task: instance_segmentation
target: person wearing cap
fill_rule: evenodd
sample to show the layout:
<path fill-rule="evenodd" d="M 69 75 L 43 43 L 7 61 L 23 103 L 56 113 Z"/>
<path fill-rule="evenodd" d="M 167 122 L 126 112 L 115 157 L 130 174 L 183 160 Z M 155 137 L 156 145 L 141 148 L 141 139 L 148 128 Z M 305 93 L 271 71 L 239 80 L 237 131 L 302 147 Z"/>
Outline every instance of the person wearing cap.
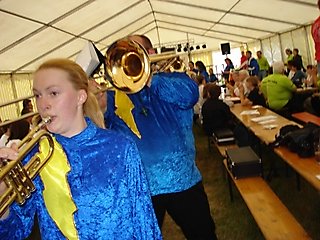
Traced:
<path fill-rule="evenodd" d="M 107 110 L 105 117 L 108 126 L 111 130 L 120 132 L 134 140 L 138 147 L 147 177 L 151 192 L 153 205 L 160 229 L 163 223 L 165 215 L 167 212 L 181 229 L 187 239 L 217 239 L 215 232 L 215 225 L 211 215 L 209 203 L 203 186 L 201 174 L 195 163 L 195 144 L 192 130 L 193 124 L 193 108 L 199 97 L 199 91 L 196 82 L 183 72 L 161 72 L 152 75 L 149 81 L 139 92 L 128 94 L 116 89 L 107 93 Z M 152 54 L 152 43 L 146 36 L 140 35 L 129 36 L 130 41 L 135 41 L 145 48 L 148 54 Z"/>

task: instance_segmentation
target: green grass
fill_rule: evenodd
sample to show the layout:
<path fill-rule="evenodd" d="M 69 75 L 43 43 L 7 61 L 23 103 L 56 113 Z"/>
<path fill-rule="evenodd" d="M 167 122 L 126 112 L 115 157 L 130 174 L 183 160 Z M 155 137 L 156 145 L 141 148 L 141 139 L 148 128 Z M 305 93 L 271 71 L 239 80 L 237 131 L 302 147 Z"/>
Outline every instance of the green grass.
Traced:
<path fill-rule="evenodd" d="M 241 197 L 235 188 L 233 188 L 234 198 L 234 202 L 230 201 L 229 193 L 226 176 L 222 164 L 222 158 L 217 150 L 213 147 L 212 152 L 208 152 L 207 139 L 202 130 L 198 125 L 194 125 L 194 131 L 197 153 L 196 162 L 203 176 L 203 180 L 205 188 L 210 204 L 211 212 L 216 224 L 216 232 L 220 240 L 249 240 L 264 239 L 264 238 Z M 283 161 L 265 147 L 262 146 L 264 169 L 265 176 L 267 175 L 271 160 L 275 162 L 277 175 L 272 177 L 269 183 L 271 187 L 296 218 L 309 234 L 312 239 L 320 239 L 320 194 L 308 183 L 301 178 L 301 190 L 297 191 L 295 173 L 289 170 L 289 175 L 286 177 L 285 165 Z M 180 230 L 170 217 L 166 216 L 162 231 L 164 240 L 179 240 L 184 238 Z"/>

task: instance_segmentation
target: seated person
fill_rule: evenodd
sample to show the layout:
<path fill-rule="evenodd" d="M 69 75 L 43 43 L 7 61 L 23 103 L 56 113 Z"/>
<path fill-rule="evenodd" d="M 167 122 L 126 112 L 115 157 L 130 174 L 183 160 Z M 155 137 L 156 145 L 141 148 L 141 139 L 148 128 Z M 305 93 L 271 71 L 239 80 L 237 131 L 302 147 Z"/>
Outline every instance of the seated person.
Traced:
<path fill-rule="evenodd" d="M 304 111 L 308 112 L 314 115 L 320 116 L 320 98 L 319 94 L 313 94 L 313 95 L 309 97 L 304 101 L 303 105 Z"/>
<path fill-rule="evenodd" d="M 245 83 L 249 92 L 248 96 L 246 97 L 244 93 L 244 87 L 242 86 L 239 88 L 240 92 L 240 96 L 241 104 L 244 105 L 257 105 L 264 106 L 265 108 L 266 104 L 265 99 L 262 93 L 260 93 L 259 86 L 259 81 L 258 77 L 254 76 L 252 76 L 248 78 Z"/>
<path fill-rule="evenodd" d="M 245 96 L 247 96 L 249 92 L 245 83 L 246 81 L 250 76 L 248 71 L 246 70 L 239 70 L 241 71 L 236 71 L 232 73 L 232 77 L 233 77 L 235 83 L 234 86 L 227 85 L 229 91 L 231 96 L 236 97 L 240 97 L 240 94 L 239 87 L 243 87 Z"/>
<path fill-rule="evenodd" d="M 4 147 L 7 143 L 10 136 L 10 124 L 6 124 L 8 125 L 4 125 L 2 128 L 2 129 L 4 133 L 1 135 L 0 140 L 0 147 Z"/>
<path fill-rule="evenodd" d="M 319 93 L 314 93 L 314 94 L 306 99 L 303 106 L 304 107 L 304 111 L 306 111 L 310 113 L 315 115 L 320 116 L 320 97 Z M 317 76 L 317 68 L 316 66 L 308 65 L 307 68 L 307 76 L 306 83 L 307 87 L 314 87 L 318 88 L 320 85 L 319 79 Z"/>
<path fill-rule="evenodd" d="M 306 83 L 306 87 L 316 87 L 318 86 L 317 81 L 318 81 L 317 74 L 317 70 L 316 66 L 311 65 L 307 65 L 307 69 L 306 71 L 307 75 L 305 85 Z"/>
<path fill-rule="evenodd" d="M 211 68 L 209 68 L 209 82 L 214 82 L 218 81 L 218 80 L 217 76 L 213 73 L 213 69 Z"/>
<path fill-rule="evenodd" d="M 212 136 L 213 130 L 224 128 L 231 128 L 232 124 L 231 125 L 232 115 L 228 105 L 221 100 L 218 99 L 221 93 L 221 88 L 215 84 L 210 83 L 206 85 L 206 90 L 207 98 L 202 107 L 202 115 L 203 121 L 202 125 L 205 132 L 208 136 Z"/>
<path fill-rule="evenodd" d="M 289 60 L 287 63 L 286 68 L 284 73 L 289 79 L 293 79 L 292 78 L 294 74 L 294 72 L 292 70 L 293 60 Z"/>
<path fill-rule="evenodd" d="M 12 147 L 14 144 L 17 148 L 22 139 L 23 140 L 28 134 L 29 132 L 30 125 L 28 121 L 24 119 L 20 119 L 22 120 L 19 120 L 10 124 L 10 135 L 6 144 L 7 147 Z"/>
<path fill-rule="evenodd" d="M 293 97 L 293 93 L 296 91 L 296 87 L 293 83 L 288 77 L 284 75 L 284 64 L 281 60 L 273 63 L 273 73 L 262 80 L 261 85 L 261 89 L 263 94 L 266 99 L 267 104 L 270 109 L 277 111 L 282 109 L 286 107 L 290 110 L 293 107 L 290 101 Z"/>
<path fill-rule="evenodd" d="M 292 63 L 292 67 L 291 70 L 293 73 L 293 75 L 291 79 L 294 84 L 295 84 L 297 88 L 301 88 L 303 85 L 304 81 L 306 78 L 306 76 L 304 72 L 300 69 L 298 67 L 297 63 L 293 61 Z"/>

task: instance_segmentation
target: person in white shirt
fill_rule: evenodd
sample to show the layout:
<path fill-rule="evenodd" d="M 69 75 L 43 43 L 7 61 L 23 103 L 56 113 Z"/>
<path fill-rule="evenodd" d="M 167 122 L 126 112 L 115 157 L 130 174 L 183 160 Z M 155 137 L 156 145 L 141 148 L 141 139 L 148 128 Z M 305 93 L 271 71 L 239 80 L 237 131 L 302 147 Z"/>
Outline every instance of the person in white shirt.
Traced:
<path fill-rule="evenodd" d="M 12 147 L 16 148 L 15 147 L 14 145 L 18 146 L 21 140 L 25 137 L 26 137 L 29 132 L 30 128 L 29 123 L 27 120 L 23 119 L 21 120 L 20 120 L 11 124 L 10 127 L 10 137 L 8 138 L 8 142 L 6 143 L 6 147 L 12 148 Z"/>
<path fill-rule="evenodd" d="M 233 76 L 232 74 L 235 83 L 234 86 L 229 85 L 227 86 L 229 90 L 229 91 L 233 97 L 239 97 L 240 95 L 239 86 L 242 85 L 243 85 L 244 91 L 244 95 L 247 96 L 249 92 L 249 91 L 245 83 L 246 81 L 250 76 L 248 71 L 246 70 L 239 70 L 241 71 L 237 71 L 233 72 Z"/>
<path fill-rule="evenodd" d="M 198 101 L 194 106 L 194 122 L 198 119 L 200 120 L 200 124 L 202 122 L 201 109 L 204 102 L 203 94 L 205 83 L 206 85 L 206 81 L 203 75 L 197 75 L 196 77 L 196 81 L 198 85 L 199 93 L 199 97 Z"/>
<path fill-rule="evenodd" d="M 8 123 L 6 126 L 5 124 L 2 128 L 4 133 L 1 135 L 0 140 L 0 147 L 4 147 L 8 141 L 8 139 L 10 136 L 10 126 Z"/>

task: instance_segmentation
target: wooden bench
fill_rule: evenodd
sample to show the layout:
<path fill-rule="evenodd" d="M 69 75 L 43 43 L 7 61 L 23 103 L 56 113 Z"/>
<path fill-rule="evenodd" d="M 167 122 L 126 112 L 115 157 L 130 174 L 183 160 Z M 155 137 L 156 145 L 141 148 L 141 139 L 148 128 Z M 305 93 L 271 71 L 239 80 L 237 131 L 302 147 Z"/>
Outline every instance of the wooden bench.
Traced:
<path fill-rule="evenodd" d="M 297 120 L 302 123 L 306 123 L 311 122 L 315 124 L 320 126 L 320 117 L 317 116 L 308 112 L 299 112 L 297 113 L 293 113 L 292 116 L 295 120 Z"/>
<path fill-rule="evenodd" d="M 293 240 L 311 239 L 302 227 L 265 181 L 262 177 L 251 177 L 236 179 L 233 178 L 232 174 L 228 168 L 226 158 L 223 162 L 228 176 L 229 187 L 231 200 L 233 200 L 232 190 L 232 186 L 231 182 L 233 182 L 242 197 L 260 229 L 266 239 Z"/>

